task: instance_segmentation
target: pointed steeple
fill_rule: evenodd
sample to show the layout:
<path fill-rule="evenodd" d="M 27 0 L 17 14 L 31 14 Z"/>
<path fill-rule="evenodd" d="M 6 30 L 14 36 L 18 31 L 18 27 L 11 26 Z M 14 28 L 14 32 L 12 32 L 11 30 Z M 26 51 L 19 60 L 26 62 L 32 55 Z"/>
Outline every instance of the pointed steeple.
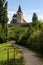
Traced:
<path fill-rule="evenodd" d="M 17 12 L 22 12 L 20 4 Z"/>

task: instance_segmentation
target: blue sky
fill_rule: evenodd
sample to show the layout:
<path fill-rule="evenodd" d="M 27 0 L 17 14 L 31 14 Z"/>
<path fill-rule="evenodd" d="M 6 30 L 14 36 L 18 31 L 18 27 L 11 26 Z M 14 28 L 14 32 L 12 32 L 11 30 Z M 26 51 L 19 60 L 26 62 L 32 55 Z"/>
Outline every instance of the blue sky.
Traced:
<path fill-rule="evenodd" d="M 38 18 L 43 20 L 43 0 L 7 0 L 8 2 L 8 12 L 9 22 L 12 18 L 13 14 L 17 12 L 19 4 L 20 5 L 21 5 L 22 10 L 24 14 L 24 16 L 23 14 L 24 18 L 27 22 L 31 22 L 32 16 L 34 12 L 36 12 L 38 17 Z"/>

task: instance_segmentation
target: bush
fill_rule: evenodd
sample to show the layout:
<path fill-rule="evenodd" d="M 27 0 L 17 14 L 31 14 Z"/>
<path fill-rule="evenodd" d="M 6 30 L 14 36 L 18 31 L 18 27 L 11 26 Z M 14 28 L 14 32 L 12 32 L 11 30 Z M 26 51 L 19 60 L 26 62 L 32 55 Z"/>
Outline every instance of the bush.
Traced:
<path fill-rule="evenodd" d="M 0 26 L 0 43 L 6 42 L 6 37 L 3 29 L 2 28 L 1 23 Z"/>
<path fill-rule="evenodd" d="M 16 44 L 19 44 L 26 47 L 31 49 L 41 54 L 43 54 L 43 29 L 41 24 L 43 24 L 38 22 L 37 24 L 38 24 L 38 28 L 37 29 L 37 25 L 35 25 L 32 24 L 28 27 L 17 26 L 16 28 L 16 26 L 9 28 L 8 35 L 9 39 L 13 39 L 14 40 L 18 43 Z M 39 27 L 39 25 L 40 25 L 40 26 Z"/>

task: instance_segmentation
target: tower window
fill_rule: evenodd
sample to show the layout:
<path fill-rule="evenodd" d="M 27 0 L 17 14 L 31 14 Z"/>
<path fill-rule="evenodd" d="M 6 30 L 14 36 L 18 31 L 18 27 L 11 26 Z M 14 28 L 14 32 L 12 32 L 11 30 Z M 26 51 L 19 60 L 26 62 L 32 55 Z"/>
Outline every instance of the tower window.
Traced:
<path fill-rule="evenodd" d="M 19 13 L 18 14 L 19 16 Z"/>

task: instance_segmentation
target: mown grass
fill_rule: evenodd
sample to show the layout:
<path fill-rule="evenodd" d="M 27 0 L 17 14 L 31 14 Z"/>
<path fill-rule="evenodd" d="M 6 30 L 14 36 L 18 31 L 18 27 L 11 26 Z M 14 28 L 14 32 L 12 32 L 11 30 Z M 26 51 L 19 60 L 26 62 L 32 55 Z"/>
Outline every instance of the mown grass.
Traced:
<path fill-rule="evenodd" d="M 24 65 L 23 55 L 21 51 L 16 47 L 13 47 L 11 44 L 7 43 L 2 43 L 4 44 L 0 44 L 0 65 Z M 9 60 L 8 57 L 8 51 L 9 53 Z M 15 49 L 14 50 L 14 48 L 15 48 Z M 14 55 L 15 55 L 15 56 L 14 57 Z"/>

